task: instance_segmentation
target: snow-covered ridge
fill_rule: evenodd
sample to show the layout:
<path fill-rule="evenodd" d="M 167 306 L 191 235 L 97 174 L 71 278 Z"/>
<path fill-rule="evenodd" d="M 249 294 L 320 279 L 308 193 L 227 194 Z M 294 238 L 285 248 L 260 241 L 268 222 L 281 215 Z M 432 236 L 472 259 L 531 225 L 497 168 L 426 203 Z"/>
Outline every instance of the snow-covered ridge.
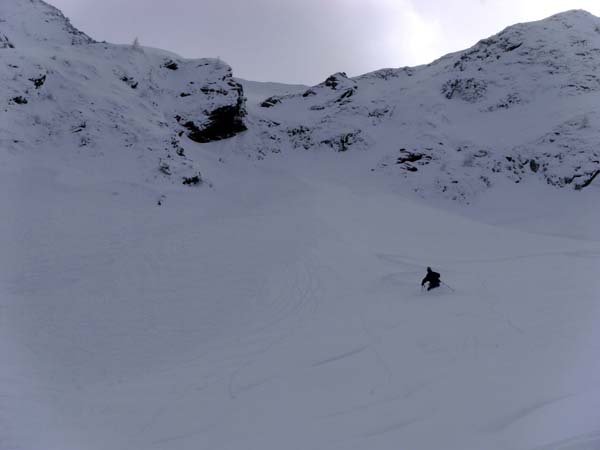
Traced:
<path fill-rule="evenodd" d="M 93 158 L 92 171 L 104 166 L 117 179 L 130 179 L 140 172 L 146 180 L 161 180 L 168 183 L 201 183 L 200 167 L 186 156 L 182 142 L 186 136 L 199 143 L 228 138 L 245 129 L 243 118 L 245 114 L 242 86 L 233 79 L 231 68 L 220 60 L 212 59 L 189 60 L 161 51 L 134 45 L 115 45 L 97 42 L 75 29 L 57 9 L 39 0 L 16 0 L 0 4 L 0 38 L 2 57 L 0 65 L 1 100 L 4 104 L 0 132 L 0 146 L 14 152 L 31 151 L 56 152 L 56 157 L 66 161 L 72 158 Z"/>
<path fill-rule="evenodd" d="M 236 137 L 223 145 L 262 160 L 268 155 L 308 150 L 348 152 L 338 164 L 361 165 L 364 172 L 382 173 L 398 179 L 406 189 L 427 197 L 436 196 L 465 201 L 501 181 L 534 178 L 558 187 L 586 188 L 600 171 L 600 19 L 582 10 L 569 11 L 537 22 L 514 25 L 466 50 L 445 56 L 428 65 L 380 70 L 350 79 L 340 71 L 313 88 L 235 81 L 230 66 L 215 59 L 188 60 L 160 50 L 96 42 L 73 27 L 58 10 L 40 0 L 17 0 L 0 4 L 1 98 L 4 103 L 0 145 L 15 152 L 51 147 L 56 152 L 94 158 L 93 167 L 103 164 L 122 179 L 141 171 L 145 179 L 170 183 L 196 179 L 201 168 L 193 156 L 200 144 Z M 352 162 L 359 152 L 360 162 Z"/>
<path fill-rule="evenodd" d="M 366 150 L 380 156 L 371 169 L 402 176 L 412 189 L 429 197 L 435 191 L 449 198 L 468 201 L 474 194 L 494 184 L 494 180 L 508 178 L 518 182 L 527 177 L 536 177 L 556 186 L 569 186 L 580 189 L 590 184 L 600 171 L 600 74 L 600 19 L 584 11 L 576 10 L 559 14 L 542 21 L 512 26 L 464 51 L 445 56 L 425 66 L 380 70 L 351 79 L 342 73 L 335 74 L 319 85 L 298 93 L 267 98 L 261 104 L 260 115 L 265 119 L 277 116 L 282 123 L 278 135 L 270 128 L 271 133 L 291 147 L 304 148 L 331 147 L 337 151 Z"/>

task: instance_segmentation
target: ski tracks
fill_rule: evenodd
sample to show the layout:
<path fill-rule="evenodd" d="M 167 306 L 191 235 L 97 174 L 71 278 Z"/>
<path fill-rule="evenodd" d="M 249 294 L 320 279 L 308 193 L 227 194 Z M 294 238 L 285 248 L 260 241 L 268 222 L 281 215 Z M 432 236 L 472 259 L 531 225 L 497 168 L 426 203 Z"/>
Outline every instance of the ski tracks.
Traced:
<path fill-rule="evenodd" d="M 227 389 L 230 399 L 234 399 L 241 393 L 269 382 L 272 377 L 266 376 L 262 381 L 243 382 L 243 374 L 244 370 L 258 363 L 258 359 L 276 346 L 281 345 L 315 316 L 321 300 L 322 289 L 322 282 L 317 261 L 311 257 L 297 261 L 294 265 L 287 268 L 287 282 L 282 283 L 274 290 L 272 304 L 277 306 L 276 310 L 270 312 L 271 319 L 255 327 L 244 339 L 263 341 L 262 348 L 243 357 L 243 362 L 228 376 Z"/>
<path fill-rule="evenodd" d="M 579 435 L 570 438 L 532 449 L 530 450 L 596 450 L 600 449 L 600 431 Z"/>

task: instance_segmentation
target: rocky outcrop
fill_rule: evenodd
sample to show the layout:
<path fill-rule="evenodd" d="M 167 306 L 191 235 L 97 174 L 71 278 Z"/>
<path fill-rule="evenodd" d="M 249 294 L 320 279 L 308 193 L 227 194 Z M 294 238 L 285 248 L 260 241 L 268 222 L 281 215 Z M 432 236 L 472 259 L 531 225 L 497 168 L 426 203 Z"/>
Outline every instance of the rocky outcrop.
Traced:
<path fill-rule="evenodd" d="M 185 121 L 181 116 L 176 116 L 177 120 L 184 128 L 188 130 L 187 136 L 192 140 L 199 143 L 206 143 L 229 138 L 234 136 L 239 133 L 247 130 L 242 118 L 244 114 L 241 101 L 235 105 L 219 107 L 208 113 L 208 119 L 203 125 L 199 126 L 192 120 Z"/>
<path fill-rule="evenodd" d="M 173 61 L 169 62 L 172 66 L 169 70 L 173 71 L 173 65 L 177 65 L 182 70 L 198 70 L 202 73 L 208 71 L 212 73 L 210 78 L 203 77 L 201 82 L 189 82 L 185 95 L 179 94 L 176 108 L 177 112 L 175 116 L 177 123 L 185 129 L 188 137 L 192 140 L 199 143 L 206 143 L 230 138 L 247 129 L 244 120 L 246 114 L 243 87 L 233 79 L 231 68 L 219 61 L 213 61 L 213 65 L 203 62 L 192 67 L 195 64 L 181 60 L 178 64 Z"/>
<path fill-rule="evenodd" d="M 472 78 L 466 79 L 455 79 L 447 81 L 442 87 L 442 92 L 447 99 L 457 98 L 470 103 L 474 103 L 484 98 L 486 93 L 487 85 L 485 81 Z"/>

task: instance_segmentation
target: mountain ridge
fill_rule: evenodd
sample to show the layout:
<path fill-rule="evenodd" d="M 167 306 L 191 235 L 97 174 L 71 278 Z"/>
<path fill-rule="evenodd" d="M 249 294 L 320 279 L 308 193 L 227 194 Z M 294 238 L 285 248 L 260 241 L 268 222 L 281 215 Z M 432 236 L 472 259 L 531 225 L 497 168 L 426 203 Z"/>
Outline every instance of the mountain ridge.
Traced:
<path fill-rule="evenodd" d="M 267 84 L 245 82 L 251 91 L 244 93 L 244 82 L 235 81 L 231 67 L 215 59 L 187 60 L 158 50 L 96 42 L 72 26 L 60 11 L 41 0 L 20 0 L 0 7 L 0 38 L 5 64 L 0 73 L 3 84 L 4 116 L 3 145 L 15 152 L 49 143 L 68 159 L 68 153 L 89 154 L 109 167 L 116 164 L 126 167 L 120 177 L 136 171 L 147 181 L 171 186 L 200 175 L 202 162 L 195 157 L 201 146 L 233 148 L 254 160 L 299 150 L 332 151 L 349 154 L 369 152 L 360 158 L 364 171 L 392 178 L 407 191 L 426 198 L 438 197 L 467 202 L 506 178 L 517 183 L 532 177 L 554 186 L 582 189 L 592 183 L 600 171 L 600 97 L 600 19 L 582 10 L 570 10 L 539 21 L 513 25 L 463 51 L 447 54 L 427 65 L 379 70 L 351 78 L 340 72 L 332 75 L 319 85 L 308 87 L 273 85 L 276 95 L 267 95 Z M 124 158 L 118 148 L 134 150 L 125 162 L 110 158 Z M 354 164 L 350 155 L 341 164 Z"/>

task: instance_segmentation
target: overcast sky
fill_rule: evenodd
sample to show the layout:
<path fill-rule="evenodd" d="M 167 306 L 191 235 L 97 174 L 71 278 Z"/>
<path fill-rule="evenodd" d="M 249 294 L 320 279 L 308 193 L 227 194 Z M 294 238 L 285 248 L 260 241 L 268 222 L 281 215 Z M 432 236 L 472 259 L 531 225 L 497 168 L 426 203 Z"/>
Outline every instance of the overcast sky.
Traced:
<path fill-rule="evenodd" d="M 449 52 L 464 49 L 514 23 L 540 19 L 564 10 L 582 8 L 600 17 L 600 0 L 199 0 L 47 0 L 62 10 L 76 26 L 96 39 L 117 43 L 131 43 L 136 36 L 142 45 L 167 49 L 186 57 L 219 57 L 231 65 L 236 76 L 252 80 L 315 84 L 333 72 L 344 71 L 353 76 L 384 67 L 396 67 L 426 63 Z"/>

